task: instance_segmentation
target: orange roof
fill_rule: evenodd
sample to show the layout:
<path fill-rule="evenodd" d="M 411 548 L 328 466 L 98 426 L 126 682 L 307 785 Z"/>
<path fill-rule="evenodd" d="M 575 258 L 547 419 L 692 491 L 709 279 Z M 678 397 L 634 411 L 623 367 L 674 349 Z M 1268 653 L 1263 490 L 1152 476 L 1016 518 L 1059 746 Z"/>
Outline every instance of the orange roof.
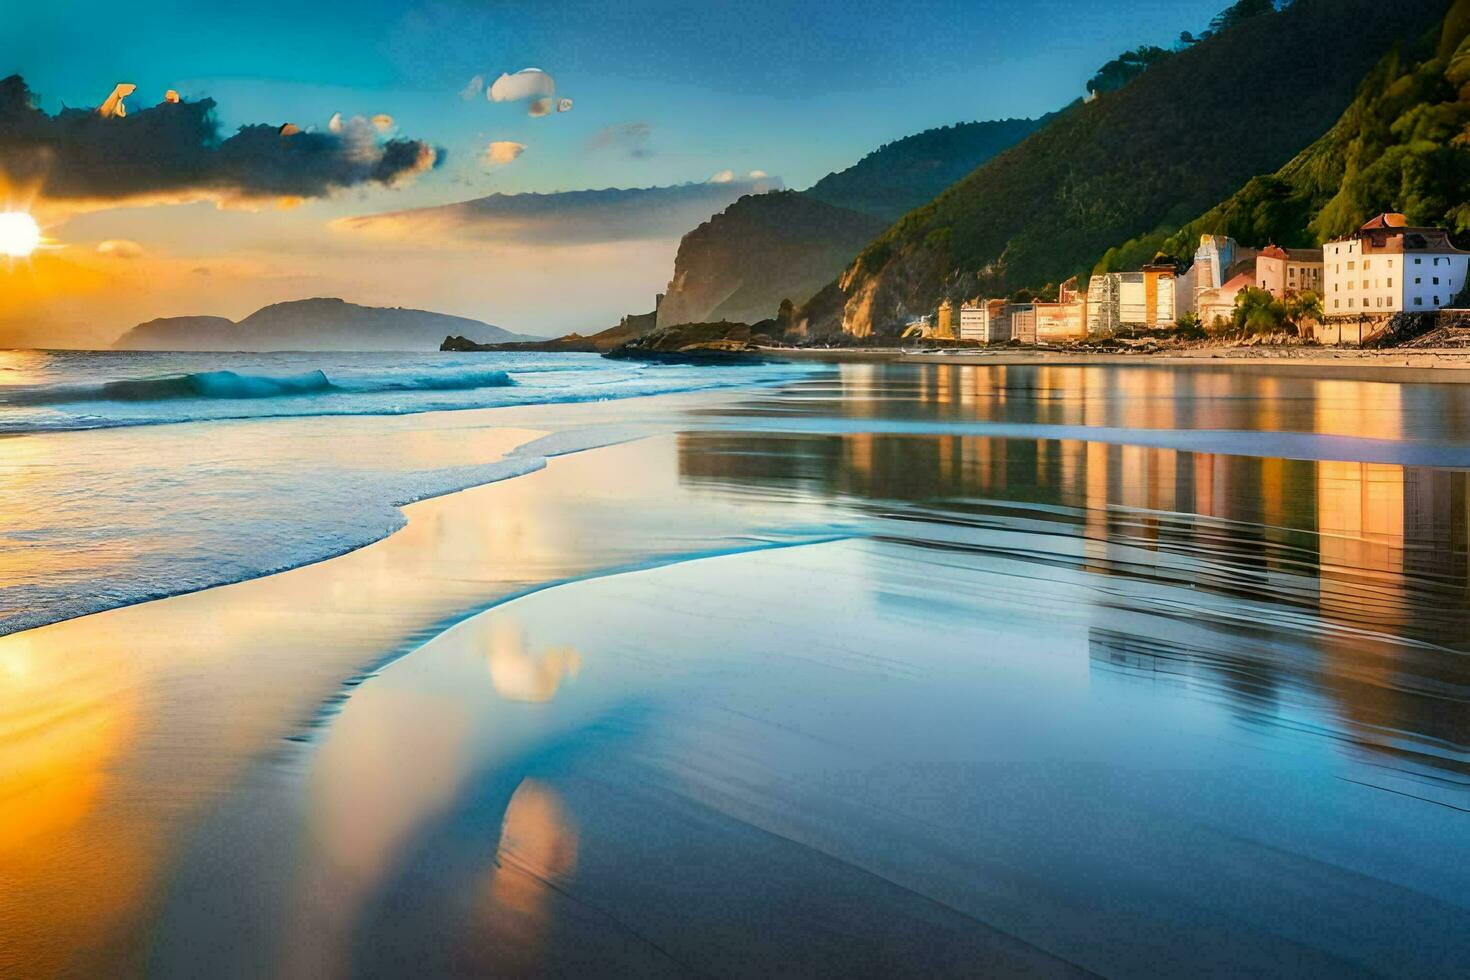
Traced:
<path fill-rule="evenodd" d="M 1405 214 L 1389 212 L 1378 215 L 1361 226 L 1361 231 L 1393 228 L 1404 228 L 1409 225 Z"/>

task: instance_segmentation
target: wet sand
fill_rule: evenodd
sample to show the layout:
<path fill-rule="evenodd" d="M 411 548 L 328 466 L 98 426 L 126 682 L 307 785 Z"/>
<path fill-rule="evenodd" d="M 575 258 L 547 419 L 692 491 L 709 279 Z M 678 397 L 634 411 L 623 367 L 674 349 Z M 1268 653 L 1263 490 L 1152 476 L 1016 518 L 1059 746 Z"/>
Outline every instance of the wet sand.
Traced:
<path fill-rule="evenodd" d="M 408 506 L 406 528 L 350 555 L 269 577 L 0 637 L 9 694 L 0 723 L 1 974 L 282 975 L 643 972 L 656 974 L 1135 973 L 1452 974 L 1470 953 L 1466 636 L 1470 636 L 1467 473 L 1418 463 L 1427 446 L 1465 445 L 1470 406 L 1434 387 L 1179 378 L 1172 373 L 980 375 L 965 368 L 870 367 L 776 391 L 528 412 L 422 419 L 478 433 L 482 452 L 536 456 L 592 444 L 520 477 Z M 1223 431 L 1255 434 L 1231 453 L 1203 450 Z M 1077 428 L 1138 432 L 1091 442 Z"/>

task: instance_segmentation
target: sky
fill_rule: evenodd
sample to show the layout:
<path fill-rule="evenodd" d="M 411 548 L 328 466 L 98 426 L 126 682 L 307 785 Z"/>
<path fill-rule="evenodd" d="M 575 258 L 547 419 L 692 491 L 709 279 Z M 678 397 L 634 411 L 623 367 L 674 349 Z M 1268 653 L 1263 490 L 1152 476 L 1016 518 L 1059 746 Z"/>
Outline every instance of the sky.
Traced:
<path fill-rule="evenodd" d="M 366 216 L 456 205 L 493 194 L 549 193 L 604 188 L 665 188 L 728 177 L 802 189 L 887 141 L 942 124 L 1045 113 L 1075 99 L 1097 66 L 1138 43 L 1168 44 L 1183 30 L 1200 31 L 1226 0 L 960 0 L 677 3 L 670 0 L 457 0 L 226 4 L 163 2 L 121 7 L 92 0 L 63 0 L 57 4 L 0 4 L 0 76 L 21 75 L 46 126 L 63 107 L 95 107 L 119 81 L 138 85 L 127 105 L 135 120 L 172 88 L 188 103 L 212 98 L 221 140 L 255 126 L 209 160 L 110 146 L 131 168 L 121 175 L 78 169 L 65 196 L 37 192 L 35 173 L 7 175 L 0 118 L 0 209 L 25 208 L 42 220 L 49 246 L 27 261 L 0 264 L 0 343 L 104 343 L 140 319 L 194 313 L 242 317 L 264 303 L 319 295 L 452 312 L 534 334 L 601 329 L 624 313 L 646 311 L 670 276 L 687 194 L 673 212 L 658 195 L 638 199 L 651 213 L 645 229 L 625 220 L 599 225 L 581 209 L 565 220 L 580 225 L 569 234 L 446 236 L 424 221 L 358 221 Z M 466 87 L 529 67 L 544 69 L 571 109 L 531 117 L 527 102 L 492 102 Z M 292 150 L 313 149 L 310 173 L 286 174 L 275 131 L 287 122 L 303 130 Z M 152 166 L 173 171 L 156 177 L 134 172 Z"/>

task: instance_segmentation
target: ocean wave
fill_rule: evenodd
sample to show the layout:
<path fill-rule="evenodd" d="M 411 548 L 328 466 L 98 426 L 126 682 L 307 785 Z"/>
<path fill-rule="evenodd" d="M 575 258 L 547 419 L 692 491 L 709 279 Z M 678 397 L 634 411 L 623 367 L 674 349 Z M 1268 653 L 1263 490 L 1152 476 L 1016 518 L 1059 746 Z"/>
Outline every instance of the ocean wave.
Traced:
<path fill-rule="evenodd" d="M 278 376 L 245 374 L 227 370 L 215 370 L 157 378 L 113 380 L 94 385 L 75 384 L 20 388 L 0 394 L 0 402 L 15 405 L 56 405 L 84 402 L 147 402 L 192 399 L 215 400 L 243 400 L 339 393 L 355 393 L 468 390 L 511 386 L 516 382 L 503 370 L 482 370 L 408 377 L 387 376 L 334 383 L 321 369 L 292 375 Z"/>

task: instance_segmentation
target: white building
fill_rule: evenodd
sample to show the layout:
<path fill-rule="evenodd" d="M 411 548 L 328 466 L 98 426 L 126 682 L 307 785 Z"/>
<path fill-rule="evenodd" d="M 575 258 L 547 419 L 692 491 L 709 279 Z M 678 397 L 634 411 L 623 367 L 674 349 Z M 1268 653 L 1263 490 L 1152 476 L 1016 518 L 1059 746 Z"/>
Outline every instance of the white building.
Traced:
<path fill-rule="evenodd" d="M 1010 321 L 1004 300 L 975 300 L 960 306 L 959 339 L 986 343 L 1003 343 L 1011 339 Z"/>
<path fill-rule="evenodd" d="M 1429 312 L 1449 305 L 1464 287 L 1470 264 L 1470 254 L 1454 247 L 1445 229 L 1410 227 L 1404 214 L 1388 213 L 1372 219 L 1350 237 L 1324 245 L 1323 302 L 1325 318 L 1389 317 L 1398 312 Z"/>

